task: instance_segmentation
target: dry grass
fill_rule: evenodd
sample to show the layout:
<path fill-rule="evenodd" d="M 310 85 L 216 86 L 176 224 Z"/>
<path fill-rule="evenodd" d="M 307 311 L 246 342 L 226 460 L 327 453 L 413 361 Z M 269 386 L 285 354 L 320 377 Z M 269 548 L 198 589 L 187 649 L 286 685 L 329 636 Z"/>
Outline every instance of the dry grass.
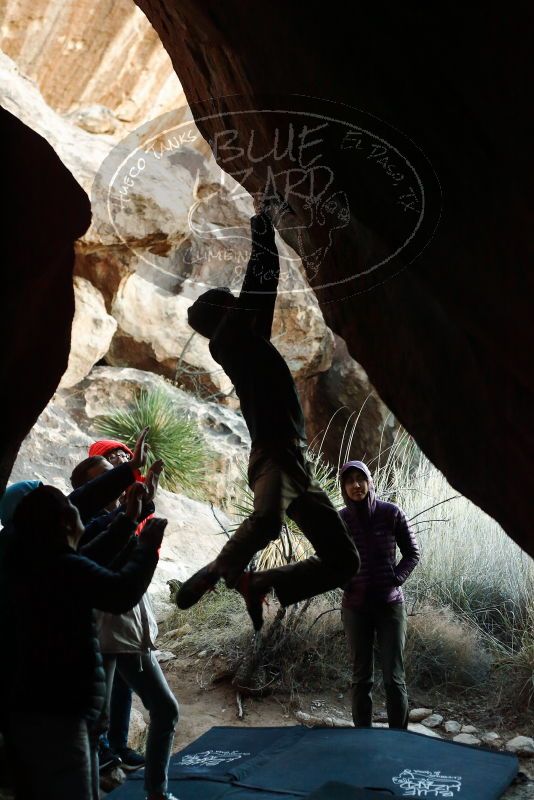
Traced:
<path fill-rule="evenodd" d="M 345 691 L 350 683 L 351 666 L 340 616 L 341 591 L 333 592 L 293 606 L 283 616 L 274 600 L 266 611 L 266 622 L 261 639 L 255 644 L 250 621 L 238 594 L 222 586 L 187 612 L 175 610 L 166 624 L 165 649 L 219 659 L 225 661 L 228 676 L 236 677 L 240 687 L 253 693 L 268 691 L 282 692 L 292 698 L 302 693 L 333 688 Z M 409 617 L 406 656 L 407 677 L 410 688 L 462 690 L 479 684 L 488 678 L 492 660 L 490 654 L 483 648 L 479 631 L 459 620 L 448 610 L 427 609 L 421 613 Z M 381 683 L 377 670 L 377 687 Z"/>
<path fill-rule="evenodd" d="M 452 489 L 443 476 L 421 455 L 410 438 L 401 432 L 391 450 L 372 465 L 379 496 L 399 504 L 412 521 L 421 545 L 422 559 L 405 587 L 409 617 L 406 662 L 409 689 L 441 689 L 451 692 L 477 689 L 488 694 L 488 702 L 528 713 L 534 705 L 534 562 L 519 549 L 491 518 Z M 350 681 L 350 666 L 339 614 L 341 592 L 335 592 L 290 609 L 281 619 L 271 610 L 260 650 L 253 654 L 261 685 L 294 695 L 304 691 L 335 686 L 345 689 Z M 251 626 L 239 596 L 222 588 L 186 614 L 178 614 L 172 625 L 185 628 L 174 646 L 196 652 L 205 650 L 226 660 L 230 673 L 240 675 L 251 658 Z M 289 522 L 281 537 L 259 555 L 255 566 L 264 568 L 306 557 L 310 552 L 309 544 Z M 340 503 L 339 489 L 329 468 L 318 458 L 313 465 L 319 479 L 337 507 Z M 237 515 L 247 516 L 252 509 L 250 492 L 245 490 Z"/>
<path fill-rule="evenodd" d="M 492 663 L 491 655 L 484 647 L 479 631 L 467 623 L 457 619 L 449 609 L 427 609 L 409 618 L 408 633 L 405 653 L 407 681 L 409 685 L 425 690 L 433 688 L 455 690 L 479 685 L 488 678 Z"/>

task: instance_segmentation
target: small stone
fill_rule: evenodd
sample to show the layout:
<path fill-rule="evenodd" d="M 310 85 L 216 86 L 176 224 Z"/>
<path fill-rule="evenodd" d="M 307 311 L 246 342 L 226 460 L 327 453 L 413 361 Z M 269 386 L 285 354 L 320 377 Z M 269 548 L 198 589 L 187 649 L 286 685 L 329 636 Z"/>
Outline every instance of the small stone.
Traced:
<path fill-rule="evenodd" d="M 433 712 L 433 710 L 428 708 L 418 708 L 410 710 L 409 715 L 409 722 L 420 722 L 431 715 Z"/>
<path fill-rule="evenodd" d="M 470 745 L 481 745 L 481 740 L 473 735 L 468 733 L 461 733 L 453 737 L 453 741 L 459 743 Z"/>
<path fill-rule="evenodd" d="M 462 727 L 460 723 L 454 720 L 449 720 L 445 722 L 444 726 L 446 733 L 459 734 L 462 729 Z"/>
<path fill-rule="evenodd" d="M 522 757 L 534 757 L 534 738 L 523 736 L 517 736 L 506 743 L 506 749 Z"/>
<path fill-rule="evenodd" d="M 162 638 L 165 639 L 170 638 L 168 639 L 174 638 L 178 637 L 177 636 L 180 632 L 180 628 L 177 628 L 170 630 L 165 633 Z"/>
<path fill-rule="evenodd" d="M 197 653 L 199 658 L 203 658 L 207 656 L 208 652 L 207 650 L 203 650 Z"/>
<path fill-rule="evenodd" d="M 185 624 L 178 628 L 174 631 L 177 637 L 182 636 L 184 636 L 192 632 L 193 630 L 192 626 L 188 623 L 185 623 Z"/>
<path fill-rule="evenodd" d="M 462 733 L 470 734 L 474 734 L 478 732 L 478 730 L 475 726 L 471 725 L 462 725 L 461 730 Z"/>
<path fill-rule="evenodd" d="M 421 734 L 426 736 L 430 738 L 436 738 L 440 739 L 443 738 L 435 729 L 433 730 L 428 728 L 420 723 L 409 723 L 408 728 L 409 731 Z M 378 723 L 374 725 L 378 725 Z"/>
<path fill-rule="evenodd" d="M 495 732 L 487 732 L 482 735 L 482 739 L 484 742 L 489 744 L 492 743 L 499 741 L 501 737 Z"/>
<path fill-rule="evenodd" d="M 109 793 L 126 781 L 126 774 L 118 767 L 115 767 L 100 774 L 99 778 L 100 788 L 103 792 Z"/>
<path fill-rule="evenodd" d="M 433 728 L 437 727 L 443 723 L 443 716 L 439 714 L 432 714 L 421 721 L 423 725 L 429 728 Z"/>
<path fill-rule="evenodd" d="M 172 660 L 176 658 L 175 654 L 169 651 L 156 651 L 155 656 L 158 663 L 164 663 L 168 661 Z"/>

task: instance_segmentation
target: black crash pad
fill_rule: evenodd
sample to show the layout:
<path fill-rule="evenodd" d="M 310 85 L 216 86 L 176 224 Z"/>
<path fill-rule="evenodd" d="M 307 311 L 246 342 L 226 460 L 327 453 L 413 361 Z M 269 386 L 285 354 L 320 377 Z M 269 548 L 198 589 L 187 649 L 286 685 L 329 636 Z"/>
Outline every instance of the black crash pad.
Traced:
<path fill-rule="evenodd" d="M 518 763 L 516 756 L 445 741 L 410 732 L 385 729 L 339 729 L 294 727 L 275 728 L 215 727 L 172 757 L 169 769 L 169 790 L 181 800 L 289 800 L 308 797 L 332 780 L 352 787 L 385 792 L 388 796 L 459 800 L 497 800 L 517 775 Z M 109 795 L 112 800 L 144 800 L 143 771 L 136 771 L 124 784 Z"/>
<path fill-rule="evenodd" d="M 333 781 L 325 784 L 317 791 L 308 796 L 308 800 L 390 800 L 393 796 L 391 791 L 355 788 L 347 784 Z"/>

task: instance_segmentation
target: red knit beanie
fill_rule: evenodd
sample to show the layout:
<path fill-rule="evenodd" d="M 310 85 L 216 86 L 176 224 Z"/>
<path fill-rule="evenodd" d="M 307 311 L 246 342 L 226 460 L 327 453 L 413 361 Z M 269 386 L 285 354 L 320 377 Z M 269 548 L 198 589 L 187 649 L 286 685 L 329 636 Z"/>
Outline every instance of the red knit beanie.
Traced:
<path fill-rule="evenodd" d="M 133 451 L 126 445 L 119 441 L 109 440 L 99 440 L 95 442 L 89 447 L 88 454 L 90 456 L 101 456 L 106 457 L 106 454 L 111 451 L 119 449 L 124 451 L 133 457 Z"/>
<path fill-rule="evenodd" d="M 114 450 L 120 449 L 129 454 L 132 459 L 134 453 L 129 447 L 120 441 L 111 440 L 107 440 L 98 440 L 89 446 L 88 453 L 89 456 L 101 456 L 105 458 L 108 453 Z M 135 480 L 138 481 L 145 482 L 139 470 L 135 469 L 134 472 Z"/>

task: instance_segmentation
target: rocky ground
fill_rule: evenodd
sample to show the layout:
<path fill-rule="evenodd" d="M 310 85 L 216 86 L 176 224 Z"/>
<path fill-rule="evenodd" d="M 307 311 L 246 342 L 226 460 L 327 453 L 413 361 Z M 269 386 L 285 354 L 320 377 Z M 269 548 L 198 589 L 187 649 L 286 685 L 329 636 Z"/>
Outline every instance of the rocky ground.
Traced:
<path fill-rule="evenodd" d="M 295 725 L 345 727 L 351 726 L 350 695 L 332 691 L 301 695 L 297 703 L 284 696 L 274 695 L 261 698 L 239 698 L 231 682 L 218 679 L 224 672 L 224 666 L 200 654 L 196 656 L 182 655 L 164 663 L 164 669 L 169 683 L 180 703 L 181 715 L 174 745 L 175 752 L 183 748 L 214 726 L 261 727 Z M 410 730 L 432 736 L 473 745 L 519 752 L 521 772 L 525 775 L 524 780 L 513 785 L 503 796 L 507 800 L 532 800 L 534 796 L 534 739 L 528 736 L 518 743 L 519 731 L 504 728 L 494 731 L 470 724 L 464 710 L 459 703 L 454 711 L 456 720 L 441 712 L 439 708 L 413 708 L 410 715 Z M 143 709 L 137 698 L 133 701 L 137 710 L 134 743 L 142 742 L 144 734 Z M 376 710 L 374 726 L 385 726 L 385 708 L 379 705 Z"/>

